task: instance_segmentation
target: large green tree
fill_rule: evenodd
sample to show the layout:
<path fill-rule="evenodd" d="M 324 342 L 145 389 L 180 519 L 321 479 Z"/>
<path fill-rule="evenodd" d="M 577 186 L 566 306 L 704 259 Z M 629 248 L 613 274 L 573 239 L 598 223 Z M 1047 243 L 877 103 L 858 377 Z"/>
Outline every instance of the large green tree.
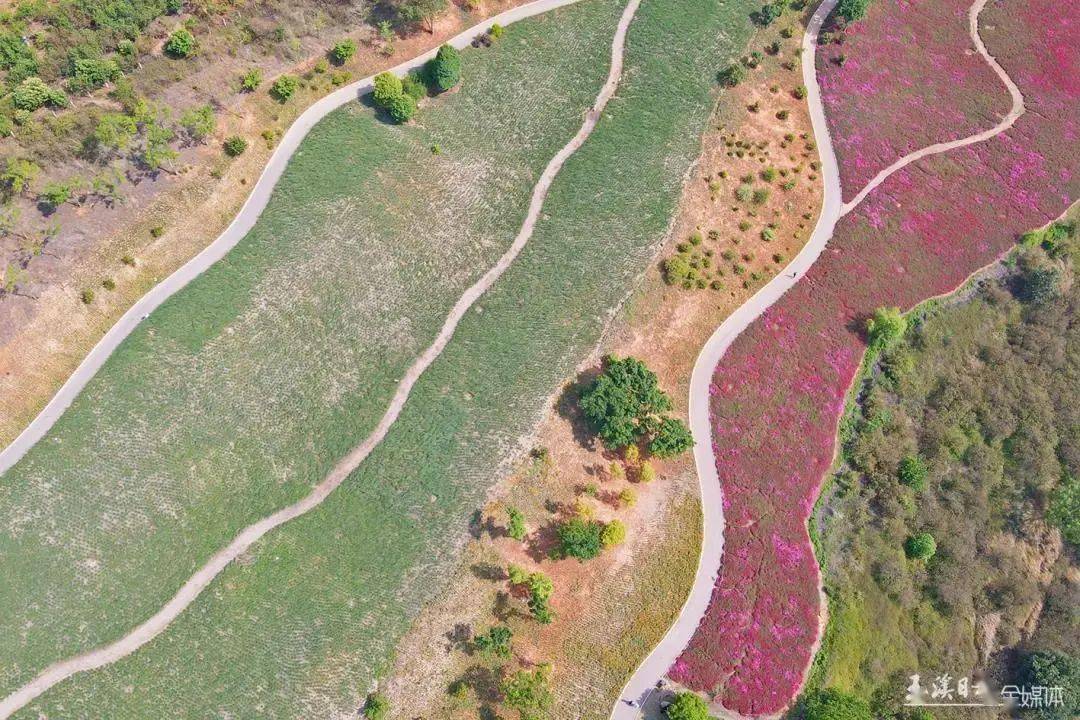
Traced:
<path fill-rule="evenodd" d="M 691 692 L 679 692 L 665 710 L 666 717 L 670 720 L 709 720 L 710 717 L 706 703 L 697 695 Z"/>
<path fill-rule="evenodd" d="M 672 405 L 670 398 L 659 388 L 657 376 L 639 360 L 630 357 L 622 359 L 612 356 L 605 358 L 605 371 L 581 394 L 580 407 L 589 424 L 607 448 L 617 449 L 632 444 L 645 434 L 658 428 L 660 421 L 659 415 L 671 409 Z"/>

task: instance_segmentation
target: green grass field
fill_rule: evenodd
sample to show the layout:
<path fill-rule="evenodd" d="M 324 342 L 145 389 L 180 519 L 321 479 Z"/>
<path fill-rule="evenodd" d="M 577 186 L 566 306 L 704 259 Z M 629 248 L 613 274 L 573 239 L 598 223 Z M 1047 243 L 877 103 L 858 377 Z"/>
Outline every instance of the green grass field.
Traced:
<path fill-rule="evenodd" d="M 741 50 L 749 34 L 749 1 L 718 5 L 710 0 L 645 0 L 629 32 L 624 81 L 591 139 L 567 163 L 552 188 L 534 238 L 503 277 L 462 322 L 452 343 L 419 383 L 389 437 L 323 506 L 266 537 L 244 562 L 234 563 L 164 635 L 114 666 L 65 682 L 19 715 L 61 717 L 351 717 L 370 684 L 386 667 L 395 643 L 421 605 L 441 589 L 444 569 L 460 548 L 469 514 L 519 451 L 550 397 L 595 343 L 607 319 L 663 239 L 710 110 L 715 69 Z M 589 0 L 547 21 L 514 26 L 496 50 L 507 53 L 526 37 L 547 47 L 568 43 L 593 64 L 606 54 L 619 4 Z M 421 242 L 433 273 L 453 276 L 455 267 L 486 268 L 480 260 L 465 261 L 417 227 L 387 252 L 405 253 Z M 250 519 L 279 504 L 285 492 L 261 477 L 257 503 L 249 494 L 217 487 L 221 502 L 246 503 L 240 516 Z M 279 270 L 278 298 L 302 298 L 307 306 L 329 301 L 321 288 L 290 288 L 308 275 L 293 263 Z M 415 338 L 418 324 L 409 313 L 388 311 L 355 318 L 361 336 L 378 328 L 372 317 L 385 318 L 397 338 Z M 348 447 L 348 443 L 317 445 L 325 454 L 300 471 L 294 458 L 284 465 L 296 488 Z M 498 164 L 507 161 L 490 113 L 471 107 L 457 122 L 473 121 L 476 133 L 491 139 Z M 293 423 L 312 434 L 321 419 L 267 412 L 267 433 Z M 283 386 L 297 381 L 281 370 L 254 370 L 239 362 L 228 373 L 247 382 L 267 371 Z M 278 197 L 306 194 L 324 176 L 311 172 L 280 189 Z M 349 406 L 338 416 L 353 420 L 345 439 L 359 435 L 374 419 Z M 496 55 L 487 52 L 467 55 L 468 87 Z M 394 298 L 431 280 L 418 269 L 416 277 L 393 277 Z M 426 111 L 421 120 L 428 130 L 413 148 L 419 156 L 433 141 L 434 111 Z M 304 349 L 321 368 L 336 352 L 307 341 Z M 579 80 L 584 96 L 595 89 L 604 67 L 594 67 Z M 275 301 L 267 300 L 259 313 L 292 323 Z M 495 163 L 469 166 L 479 179 L 503 171 Z M 487 208 L 489 189 L 474 183 L 470 197 Z M 462 152 L 440 136 L 436 140 L 450 159 Z M 580 103 L 564 119 L 563 130 L 580 120 Z M 410 264 L 374 264 L 366 258 L 358 263 L 373 268 L 416 267 Z M 320 155 L 320 166 L 333 161 L 312 149 L 294 166 Z M 255 442 L 226 427 L 221 432 L 239 443 Z M 341 380 L 324 371 L 314 376 L 336 387 Z M 498 208 L 509 232 L 511 202 Z M 564 68 L 571 49 L 547 61 Z M 521 92 L 507 77 L 502 98 Z M 372 132 L 396 135 L 402 131 L 372 124 Z M 212 469 L 229 453 L 223 449 L 205 465 Z M 539 103 L 534 87 L 520 101 Z M 274 399 L 269 386 L 261 388 L 264 403 Z M 260 336 L 260 357 L 273 343 Z M 201 336 L 185 336 L 194 348 L 202 344 Z M 385 371 L 386 393 L 395 376 Z M 337 207 L 359 201 L 337 198 Z M 340 244 L 358 252 L 345 236 Z M 586 33 L 595 47 L 583 48 Z M 18 605 L 4 595 L 5 608 Z"/>
<path fill-rule="evenodd" d="M 335 462 L 371 431 L 403 371 L 432 340 L 454 301 L 498 258 L 517 233 L 532 186 L 548 159 L 573 135 L 608 71 L 609 47 L 621 5 L 617 0 L 590 1 L 512 27 L 494 48 L 466 52 L 466 81 L 461 91 L 434 101 L 411 127 L 386 126 L 359 102 L 334 113 L 314 129 L 294 158 L 255 228 L 228 257 L 163 306 L 127 340 L 45 439 L 0 481 L 0 694 L 5 694 L 49 663 L 114 639 L 153 613 L 208 556 L 228 542 L 238 529 L 309 492 Z"/>

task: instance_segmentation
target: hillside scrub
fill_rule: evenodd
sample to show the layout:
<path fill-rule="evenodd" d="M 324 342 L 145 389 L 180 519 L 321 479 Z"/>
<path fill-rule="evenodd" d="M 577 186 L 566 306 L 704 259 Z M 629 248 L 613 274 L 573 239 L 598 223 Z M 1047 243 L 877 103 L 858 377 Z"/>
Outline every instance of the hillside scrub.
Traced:
<path fill-rule="evenodd" d="M 1080 449 L 1068 428 L 1074 424 L 1080 376 L 1072 366 L 1080 336 L 1074 319 L 1080 294 L 1072 280 L 1079 242 L 1063 235 L 1054 243 L 1055 261 L 1038 242 L 1021 248 L 1003 265 L 1004 273 L 977 284 L 957 302 L 948 301 L 919 315 L 901 339 L 881 356 L 865 383 L 857 389 L 858 401 L 842 451 L 844 464 L 834 481 L 838 491 L 818 515 L 826 518 L 822 543 L 832 613 L 817 681 L 848 691 L 874 703 L 879 718 L 899 714 L 905 676 L 914 665 L 989 670 L 993 686 L 1023 682 L 1018 670 L 1007 661 L 1021 646 L 1040 652 L 1068 652 L 1080 645 L 1076 627 L 1067 623 L 1068 594 L 1077 590 L 1068 577 L 1076 562 L 1050 529 L 1057 524 L 1066 543 L 1077 541 L 1066 529 L 1076 512 L 1054 508 L 1075 491 Z M 1022 299 L 1014 280 L 1028 262 L 1044 263 L 1059 271 L 1069 290 L 1040 304 Z M 967 638 L 970 617 L 977 624 L 996 617 L 987 665 Z M 901 539 L 908 559 L 897 553 Z M 874 640 L 867 636 L 871 616 Z"/>

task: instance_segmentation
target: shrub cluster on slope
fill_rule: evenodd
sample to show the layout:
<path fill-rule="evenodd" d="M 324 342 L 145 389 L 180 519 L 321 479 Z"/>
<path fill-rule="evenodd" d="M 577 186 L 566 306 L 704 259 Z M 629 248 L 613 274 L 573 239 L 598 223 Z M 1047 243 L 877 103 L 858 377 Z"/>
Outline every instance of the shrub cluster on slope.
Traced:
<path fill-rule="evenodd" d="M 958 304 L 931 305 L 900 340 L 884 350 L 859 395 L 858 411 L 846 421 L 845 469 L 837 479 L 837 492 L 821 515 L 827 518 L 822 544 L 833 613 L 818 674 L 822 683 L 853 691 L 872 704 L 876 718 L 903 717 L 900 701 L 908 674 L 933 666 L 971 673 L 989 671 L 995 686 L 1021 683 L 1045 664 L 1047 678 L 1063 667 L 1077 667 L 1078 629 L 1069 620 L 1068 597 L 1075 592 L 1075 507 L 1066 509 L 1080 464 L 1076 401 L 1080 393 L 1080 331 L 1075 322 L 1080 293 L 1073 281 L 1073 262 L 1080 244 L 1068 222 L 1033 237 L 1015 255 L 1005 276 L 983 282 Z M 1052 272 L 1057 281 L 1046 293 L 1034 296 L 1024 289 L 1032 267 Z M 970 625 L 992 629 L 974 647 L 967 637 Z M 1056 525 L 1071 548 L 1063 547 L 1052 529 Z"/>

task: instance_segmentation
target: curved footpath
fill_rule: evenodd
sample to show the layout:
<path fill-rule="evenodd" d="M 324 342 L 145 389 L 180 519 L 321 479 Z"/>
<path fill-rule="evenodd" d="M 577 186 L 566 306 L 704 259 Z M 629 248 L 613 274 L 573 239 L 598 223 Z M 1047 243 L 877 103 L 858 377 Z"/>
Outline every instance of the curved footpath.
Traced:
<path fill-rule="evenodd" d="M 274 188 L 301 142 L 315 125 L 331 112 L 371 92 L 373 75 L 343 87 L 315 102 L 294 121 L 281 140 L 237 216 L 217 239 L 133 304 L 95 345 L 68 379 L 33 420 L 0 454 L 0 476 L 17 463 L 27 451 L 43 437 L 123 340 L 156 308 L 227 254 L 251 229 L 267 204 Z M 564 6 L 573 4 L 581 0 L 535 0 L 489 18 L 452 38 L 448 43 L 462 50 L 495 23 L 506 25 Z M 420 67 L 435 55 L 438 48 L 432 49 L 389 70 L 401 76 Z"/>
<path fill-rule="evenodd" d="M 451 311 L 434 341 L 403 375 L 390 404 L 375 430 L 333 468 L 308 496 L 243 529 L 232 542 L 203 565 L 157 613 L 117 641 L 81 655 L 54 664 L 0 702 L 0 720 L 4 720 L 56 684 L 76 674 L 108 665 L 130 654 L 162 632 L 187 608 L 222 570 L 269 531 L 312 510 L 334 491 L 383 439 L 399 415 L 416 381 L 441 353 L 453 335 L 457 325 L 478 298 L 496 282 L 530 240 L 551 184 L 567 159 L 584 143 L 595 127 L 606 104 L 613 96 L 621 78 L 626 34 L 641 0 L 629 0 L 618 24 L 612 44 L 609 75 L 577 134 L 550 160 L 533 189 L 528 212 L 516 238 L 496 264 L 462 295 Z M 250 227 L 267 201 L 270 191 L 300 139 L 322 116 L 366 91 L 370 84 L 370 77 L 320 101 L 298 120 L 285 139 L 293 138 L 289 152 L 280 158 L 276 152 L 241 214 L 217 242 L 176 274 L 189 272 L 162 290 L 175 275 L 152 291 L 165 293 L 151 300 L 153 308 L 174 292 L 230 249 Z M 578 0 L 540 0 L 489 19 L 483 27 L 488 27 L 491 22 L 507 23 Z M 111 346 L 98 343 L 105 356 L 88 366 L 86 377 L 72 393 L 72 398 L 118 342 L 138 323 L 139 313 L 129 327 Z M 396 72 L 406 71 L 424 62 L 434 51 L 394 68 Z M 480 31 L 475 28 L 451 41 L 458 46 L 464 46 Z M 133 311 L 147 312 L 141 300 L 123 318 L 130 320 Z M 56 420 L 46 419 L 35 440 Z M 67 403 L 54 412 L 58 417 Z"/>
<path fill-rule="evenodd" d="M 1009 114 L 993 128 L 958 140 L 929 146 L 904 156 L 877 174 L 849 203 L 843 204 L 837 161 L 828 128 L 816 72 L 817 35 L 839 0 L 823 0 L 808 24 L 802 43 L 802 71 L 816 143 L 819 149 L 824 193 L 820 217 L 808 242 L 787 267 L 734 312 L 717 329 L 702 348 L 693 368 L 689 392 L 689 421 L 694 440 L 694 456 L 700 487 L 703 518 L 703 538 L 698 566 L 690 593 L 674 624 L 628 680 L 610 715 L 613 720 L 631 720 L 642 716 L 659 717 L 658 694 L 653 692 L 689 643 L 708 608 L 721 568 L 724 524 L 722 489 L 713 452 L 709 389 L 715 369 L 733 341 L 803 276 L 825 248 L 839 220 L 860 204 L 866 196 L 897 171 L 922 158 L 991 139 L 1011 127 L 1025 111 L 1022 93 L 989 52 L 978 33 L 978 16 L 988 0 L 976 0 L 969 10 L 969 35 L 984 59 L 990 64 L 1009 91 L 1013 102 Z"/>

